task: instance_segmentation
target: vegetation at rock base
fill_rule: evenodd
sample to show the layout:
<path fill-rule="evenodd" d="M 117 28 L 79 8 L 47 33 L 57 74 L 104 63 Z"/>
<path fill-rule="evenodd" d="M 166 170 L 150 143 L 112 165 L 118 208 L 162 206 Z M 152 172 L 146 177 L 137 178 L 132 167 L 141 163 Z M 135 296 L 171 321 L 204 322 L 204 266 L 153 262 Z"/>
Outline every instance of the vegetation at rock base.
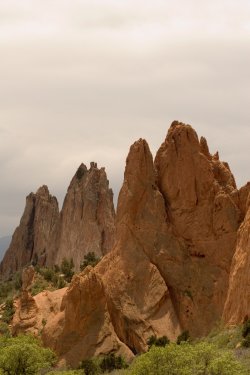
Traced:
<path fill-rule="evenodd" d="M 14 274 L 13 275 L 9 280 L 0 282 L 0 303 L 2 303 L 6 301 L 6 299 L 10 298 L 14 298 L 17 294 L 18 296 L 19 290 L 20 290 L 22 285 L 21 274 L 22 273 L 18 272 Z"/>
<path fill-rule="evenodd" d="M 15 312 L 14 303 L 12 298 L 8 298 L 10 299 L 7 299 L 4 305 L 3 312 L 1 319 L 4 322 L 8 324 L 10 323 L 12 319 Z"/>
<path fill-rule="evenodd" d="M 93 252 L 88 252 L 84 257 L 84 259 L 80 266 L 80 270 L 83 271 L 86 267 L 90 265 L 90 266 L 94 267 L 100 260 L 100 258 L 96 257 L 95 253 Z"/>
<path fill-rule="evenodd" d="M 200 375 L 204 374 L 209 375 L 247 375 L 247 370 L 230 352 L 221 350 L 221 351 L 214 345 L 204 342 L 192 344 L 184 342 L 180 344 L 171 343 L 163 348 L 153 346 L 147 353 L 140 356 L 134 361 L 128 373 L 131 375 L 184 375 Z"/>
<path fill-rule="evenodd" d="M 147 342 L 148 347 L 150 348 L 154 345 L 160 347 L 164 347 L 171 342 L 169 340 L 166 336 L 164 336 L 157 338 L 157 337 L 153 335 L 151 336 L 150 336 Z"/>
<path fill-rule="evenodd" d="M 177 338 L 176 342 L 178 345 L 182 343 L 183 342 L 184 342 L 188 341 L 190 337 L 189 332 L 190 331 L 185 330 L 187 331 L 183 331 Z"/>
<path fill-rule="evenodd" d="M 0 337 L 0 374 L 5 375 L 37 375 L 41 369 L 47 369 L 51 367 L 55 362 L 55 356 L 53 352 L 49 349 L 43 348 L 39 340 L 32 336 L 26 335 L 21 335 L 14 338 L 4 336 Z"/>
<path fill-rule="evenodd" d="M 65 278 L 67 282 L 70 282 L 74 274 L 73 267 L 74 269 L 74 263 L 72 258 L 69 260 L 65 258 L 63 258 L 60 269 L 62 273 L 63 273 Z"/>
<path fill-rule="evenodd" d="M 243 327 L 242 332 L 243 341 L 242 339 L 242 346 L 247 347 L 245 348 L 250 348 L 250 319 L 249 319 L 244 323 Z"/>
<path fill-rule="evenodd" d="M 126 362 L 123 357 L 119 355 L 115 355 L 114 353 L 111 353 L 104 356 L 98 357 L 91 359 L 83 360 L 80 364 L 79 368 L 84 370 L 85 375 L 94 375 L 108 373 L 112 372 L 114 370 L 126 369 L 128 366 Z"/>

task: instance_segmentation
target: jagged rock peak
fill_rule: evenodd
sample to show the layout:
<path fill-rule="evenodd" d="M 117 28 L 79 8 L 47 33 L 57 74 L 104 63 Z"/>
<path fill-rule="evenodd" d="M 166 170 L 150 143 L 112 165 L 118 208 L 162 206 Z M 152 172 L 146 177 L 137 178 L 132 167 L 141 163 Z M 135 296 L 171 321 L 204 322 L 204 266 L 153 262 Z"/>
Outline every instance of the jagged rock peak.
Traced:
<path fill-rule="evenodd" d="M 64 201 L 58 224 L 53 233 L 50 245 L 48 263 L 49 265 L 60 264 L 63 258 L 73 258 L 76 269 L 79 269 L 81 263 L 88 252 L 93 252 L 99 257 L 104 255 L 113 247 L 115 228 L 115 212 L 113 202 L 113 193 L 109 186 L 109 182 L 104 168 L 98 168 L 96 162 L 91 162 L 89 170 L 84 163 L 80 165 L 70 183 Z"/>
<path fill-rule="evenodd" d="M 7 277 L 31 263 L 43 265 L 46 263 L 47 250 L 51 233 L 59 218 L 59 211 L 57 199 L 50 194 L 48 188 L 44 185 L 38 189 L 36 193 L 30 193 L 26 198 L 26 205 L 19 225 L 14 232 L 11 243 L 0 265 L 0 274 L 3 279 Z"/>

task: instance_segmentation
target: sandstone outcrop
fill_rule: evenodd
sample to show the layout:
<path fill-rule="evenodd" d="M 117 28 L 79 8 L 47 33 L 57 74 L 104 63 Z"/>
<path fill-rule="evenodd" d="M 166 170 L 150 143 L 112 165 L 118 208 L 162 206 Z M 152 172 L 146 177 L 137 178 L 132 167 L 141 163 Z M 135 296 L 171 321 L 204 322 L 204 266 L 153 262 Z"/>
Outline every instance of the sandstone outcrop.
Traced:
<path fill-rule="evenodd" d="M 43 186 L 38 189 L 36 193 L 32 193 L 27 196 L 25 209 L 19 225 L 13 235 L 11 243 L 0 265 L 0 276 L 3 278 L 7 278 L 11 275 L 25 266 L 32 263 L 37 264 L 44 265 L 46 261 L 46 256 L 50 237 L 53 230 L 57 223 L 59 216 L 58 204 L 56 198 L 51 195 L 50 194 L 47 186 Z"/>
<path fill-rule="evenodd" d="M 47 262 L 48 265 L 61 264 L 63 258 L 73 258 L 75 267 L 79 270 L 80 264 L 88 252 L 94 252 L 99 258 L 112 249 L 114 243 L 115 227 L 115 213 L 113 203 L 113 194 L 110 188 L 104 168 L 97 169 L 97 163 L 91 163 L 89 171 L 84 164 L 81 164 L 71 182 L 66 195 L 60 215 L 60 219 L 57 225 L 54 229 L 51 239 Z"/>
<path fill-rule="evenodd" d="M 66 292 L 67 288 L 60 289 L 52 292 L 48 291 L 45 291 L 33 297 L 30 292 L 30 291 L 35 274 L 34 268 L 31 266 L 24 269 L 22 275 L 22 288 L 20 293 L 20 297 L 15 303 L 15 312 L 12 323 L 12 334 L 14 335 L 27 332 L 37 335 L 41 334 L 47 322 L 53 320 L 54 316 L 60 312 L 60 308 L 63 296 Z"/>
<path fill-rule="evenodd" d="M 114 243 L 114 218 L 112 195 L 109 189 L 105 171 L 92 164 L 89 170 L 82 164 L 70 184 L 59 221 L 53 231 L 51 247 L 48 252 L 50 264 L 59 263 L 63 257 L 73 257 L 77 268 L 86 252 L 91 251 L 104 256 L 95 268 L 89 267 L 74 277 L 69 288 L 52 294 L 41 293 L 34 298 L 38 320 L 33 321 L 32 329 L 41 330 L 44 342 L 58 353 L 62 363 L 76 367 L 82 359 L 115 351 L 122 354 L 128 359 L 147 349 L 147 339 L 152 335 L 161 336 L 166 335 L 173 341 L 181 331 L 188 330 L 192 336 L 201 336 L 209 332 L 222 317 L 229 323 L 239 323 L 249 315 L 250 267 L 250 211 L 249 202 L 250 183 L 238 191 L 233 176 L 227 163 L 220 161 L 218 153 L 211 155 L 205 138 L 199 138 L 191 126 L 175 121 L 171 125 L 166 138 L 159 150 L 154 162 L 147 142 L 141 139 L 132 145 L 127 159 L 123 185 L 119 195 L 115 227 L 116 234 Z M 54 297 L 57 302 L 52 315 L 42 305 L 51 306 Z M 23 308 L 20 304 L 15 315 L 20 322 L 20 312 Z M 46 320 L 46 325 L 41 329 L 42 322 Z M 44 303 L 46 298 L 52 301 Z"/>
<path fill-rule="evenodd" d="M 248 199 L 245 204 L 244 207 L 247 212 L 244 220 L 238 232 L 236 251 L 234 255 L 230 275 L 230 280 L 228 293 L 223 316 L 224 321 L 229 324 L 232 325 L 243 323 L 246 319 L 250 319 L 250 188 L 249 184 L 243 189 L 244 192 L 244 196 L 248 195 Z"/>
<path fill-rule="evenodd" d="M 207 144 L 204 138 L 199 141 L 196 132 L 189 126 L 175 121 L 171 126 L 165 141 L 160 148 L 155 159 L 158 185 L 164 198 L 167 216 L 168 233 L 173 233 L 180 246 L 174 246 L 165 240 L 161 251 L 152 251 L 150 255 L 154 260 L 172 293 L 172 297 L 179 320 L 183 328 L 187 329 L 194 335 L 205 335 L 221 317 L 226 297 L 231 262 L 235 249 L 237 232 L 241 218 L 241 211 L 237 204 L 238 194 L 233 176 L 227 163 L 220 162 L 217 152 L 213 157 L 209 152 Z"/>

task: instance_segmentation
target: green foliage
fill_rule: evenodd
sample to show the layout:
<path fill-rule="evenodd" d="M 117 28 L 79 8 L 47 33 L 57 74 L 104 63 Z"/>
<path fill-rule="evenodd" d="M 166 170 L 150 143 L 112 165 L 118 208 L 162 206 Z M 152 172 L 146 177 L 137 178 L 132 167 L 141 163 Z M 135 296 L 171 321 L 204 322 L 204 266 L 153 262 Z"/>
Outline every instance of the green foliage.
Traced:
<path fill-rule="evenodd" d="M 150 348 L 154 345 L 158 347 L 165 347 L 170 342 L 168 338 L 166 337 L 168 336 L 164 336 L 157 338 L 156 336 L 152 335 L 152 337 L 151 335 L 147 342 L 148 347 Z"/>
<path fill-rule="evenodd" d="M 177 341 L 175 342 L 179 345 L 181 342 L 185 342 L 188 341 L 190 337 L 189 332 L 190 331 L 185 330 L 187 331 L 183 331 L 177 338 Z"/>
<path fill-rule="evenodd" d="M 79 369 L 83 369 L 85 374 L 86 375 L 96 375 L 101 373 L 98 361 L 95 359 L 85 359 L 87 360 L 83 360 L 80 364 Z"/>
<path fill-rule="evenodd" d="M 13 299 L 10 298 L 6 300 L 3 314 L 2 315 L 2 321 L 8 324 L 10 323 L 12 319 L 15 312 L 14 304 Z"/>
<path fill-rule="evenodd" d="M 84 257 L 84 259 L 80 266 L 80 270 L 83 271 L 86 267 L 90 265 L 90 266 L 94 267 L 100 260 L 100 258 L 96 257 L 95 253 L 93 252 L 88 252 Z"/>
<path fill-rule="evenodd" d="M 65 278 L 67 282 L 70 282 L 74 274 L 73 267 L 74 269 L 74 265 L 72 257 L 70 260 L 63 258 L 61 265 L 61 271 L 64 275 Z"/>
<path fill-rule="evenodd" d="M 4 322 L 0 322 L 0 335 L 4 335 L 5 336 L 10 337 L 11 335 L 10 331 L 9 326 L 8 324 Z"/>
<path fill-rule="evenodd" d="M 20 336 L 13 338 L 14 337 L 9 338 L 3 337 L 0 338 L 0 369 L 3 375 L 36 375 L 42 369 L 51 367 L 54 363 L 55 359 L 55 355 L 51 350 L 43 348 L 40 342 L 35 338 L 31 336 L 20 335 Z"/>
<path fill-rule="evenodd" d="M 114 353 L 110 353 L 110 354 L 104 356 L 91 359 L 83 360 L 80 364 L 79 368 L 84 370 L 85 375 L 95 375 L 103 373 L 108 373 L 114 370 L 119 369 L 124 369 L 128 367 L 128 366 L 122 356 L 118 355 L 117 357 Z"/>
<path fill-rule="evenodd" d="M 112 353 L 103 357 L 100 363 L 100 369 L 101 369 L 103 373 L 108 372 L 110 372 L 116 369 L 121 369 L 126 368 L 128 367 L 124 359 L 119 355 L 117 356 L 113 353 Z"/>
<path fill-rule="evenodd" d="M 22 285 L 22 277 L 21 272 L 17 272 L 14 276 L 13 278 L 14 282 L 14 287 L 18 292 L 21 289 Z"/>
<path fill-rule="evenodd" d="M 246 348 L 250 348 L 250 334 L 248 334 L 242 341 L 242 346 Z"/>
<path fill-rule="evenodd" d="M 235 349 L 236 347 L 241 341 L 242 340 L 241 327 L 231 328 L 226 328 L 221 325 L 216 326 L 205 339 L 204 337 L 203 340 L 204 341 L 215 345 L 219 348 L 230 349 Z"/>
<path fill-rule="evenodd" d="M 46 375 L 61 375 L 59 374 L 64 375 L 85 375 L 84 370 L 65 370 L 63 371 L 51 371 L 46 373 Z"/>
<path fill-rule="evenodd" d="M 43 290 L 50 289 L 50 284 L 42 277 L 36 276 L 34 283 L 32 284 L 31 291 L 32 296 L 36 295 L 42 292 Z"/>
<path fill-rule="evenodd" d="M 235 359 L 231 353 L 220 350 L 215 346 L 204 342 L 192 345 L 186 342 L 184 342 L 179 345 L 172 343 L 163 348 L 154 346 L 147 353 L 140 356 L 134 361 L 128 372 L 129 375 L 204 375 L 247 375 L 247 370 Z"/>
<path fill-rule="evenodd" d="M 242 346 L 246 348 L 250 348 L 250 319 L 248 319 L 244 324 L 242 330 L 242 335 L 243 339 L 242 342 Z"/>
<path fill-rule="evenodd" d="M 22 284 L 21 277 L 21 273 L 19 272 L 15 273 L 17 274 L 12 275 L 12 276 L 8 281 L 4 281 L 0 282 L 0 304 L 5 302 L 6 299 L 15 297 L 18 293 L 18 292 L 21 288 Z"/>
<path fill-rule="evenodd" d="M 250 333 L 250 319 L 248 319 L 244 324 L 242 330 L 242 337 L 246 338 Z"/>

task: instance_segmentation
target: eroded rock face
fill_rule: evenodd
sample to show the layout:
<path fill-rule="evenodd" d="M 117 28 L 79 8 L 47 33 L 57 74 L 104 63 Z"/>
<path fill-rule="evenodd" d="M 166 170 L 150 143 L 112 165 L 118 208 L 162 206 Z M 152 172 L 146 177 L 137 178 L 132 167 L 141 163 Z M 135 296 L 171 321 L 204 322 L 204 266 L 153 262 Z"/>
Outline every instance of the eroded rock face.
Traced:
<path fill-rule="evenodd" d="M 33 297 L 30 292 L 35 276 L 35 271 L 32 265 L 23 269 L 22 276 L 22 287 L 20 293 L 20 298 L 15 303 L 15 312 L 12 323 L 12 334 L 15 335 L 28 332 L 37 335 L 41 334 L 47 322 L 51 320 L 59 313 L 63 296 L 66 292 L 67 288 L 60 289 L 53 292 L 45 291 Z"/>
<path fill-rule="evenodd" d="M 146 253 L 145 247 L 151 248 L 157 239 L 161 235 L 159 225 L 163 225 L 166 217 L 163 198 L 155 186 L 155 176 L 152 156 L 145 141 L 141 140 L 132 145 L 127 162 L 124 184 L 119 197 L 117 221 L 117 239 L 114 249 L 104 257 L 94 269 L 89 268 L 79 275 L 75 276 L 70 287 L 63 300 L 60 314 L 44 329 L 44 342 L 52 347 L 66 363 L 75 366 L 83 359 L 96 355 L 108 353 L 112 351 L 122 354 L 129 360 L 135 353 L 146 351 L 147 347 L 147 340 L 152 335 L 160 336 L 165 335 L 174 340 L 181 331 L 172 303 L 169 291 L 157 268 L 151 263 Z"/>
<path fill-rule="evenodd" d="M 250 188 L 249 184 L 243 189 L 245 197 L 248 190 L 248 199 L 244 207 L 247 211 L 245 218 L 239 229 L 238 233 L 236 250 L 233 259 L 230 275 L 230 280 L 228 293 L 223 316 L 225 322 L 233 325 L 243 323 L 243 321 L 250 318 Z"/>
<path fill-rule="evenodd" d="M 19 225 L 15 231 L 10 245 L 0 265 L 0 274 L 2 278 L 7 278 L 11 275 L 25 266 L 32 263 L 43 265 L 45 264 L 49 240 L 52 232 L 57 223 L 59 216 L 58 204 L 56 198 L 50 195 L 47 186 L 41 186 L 35 194 L 31 193 L 26 199 L 26 204 L 24 212 Z"/>
<path fill-rule="evenodd" d="M 89 171 L 83 164 L 71 182 L 54 239 L 58 247 L 50 252 L 58 264 L 63 257 L 72 256 L 78 267 L 85 251 L 94 251 L 99 255 L 107 253 L 95 268 L 89 268 L 73 278 L 71 285 L 57 300 L 55 314 L 49 314 L 43 307 L 45 298 L 42 293 L 34 298 L 39 318 L 32 326 L 40 330 L 43 319 L 47 322 L 42 331 L 43 342 L 57 351 L 62 363 L 76 367 L 82 359 L 115 351 L 130 359 L 134 354 L 147 350 L 147 339 L 152 335 L 161 336 L 166 335 L 173 341 L 182 330 L 189 330 L 191 336 L 201 336 L 209 332 L 215 323 L 221 319 L 225 302 L 224 317 L 229 323 L 240 323 L 249 313 L 249 271 L 250 259 L 249 240 L 250 234 L 249 184 L 238 191 L 228 164 L 220 161 L 218 153 L 211 155 L 205 138 L 199 139 L 192 127 L 175 121 L 170 128 L 165 141 L 159 149 L 154 163 L 147 142 L 141 139 L 132 145 L 127 159 L 123 185 L 119 196 L 116 223 L 116 241 L 111 251 L 102 250 L 100 230 L 101 217 L 111 217 L 104 223 L 112 235 L 103 238 L 112 238 L 113 228 L 113 213 L 105 172 L 92 165 Z M 88 236 L 85 232 L 83 218 L 88 218 Z M 104 199 L 98 199 L 101 185 Z M 91 241 L 95 234 L 97 241 Z M 100 201 L 104 203 L 99 210 Z"/>
<path fill-rule="evenodd" d="M 164 198 L 167 216 L 168 233 L 172 233 L 179 244 L 179 248 L 165 241 L 160 252 L 151 252 L 151 256 L 154 260 L 171 291 L 173 302 L 180 322 L 183 328 L 188 329 L 194 336 L 206 334 L 221 317 L 227 293 L 230 267 L 236 244 L 236 237 L 241 218 L 241 212 L 237 204 L 238 196 L 234 179 L 227 164 L 220 161 L 217 152 L 213 157 L 209 152 L 207 144 L 203 137 L 200 141 L 192 127 L 175 121 L 171 126 L 165 141 L 160 148 L 155 159 L 158 185 Z"/>
<path fill-rule="evenodd" d="M 53 319 L 49 321 L 44 330 L 43 335 L 43 340 L 45 344 L 53 348 L 57 353 L 61 359 L 60 363 L 72 366 L 77 367 L 82 359 L 89 358 L 98 355 L 106 354 L 110 352 L 115 351 L 128 359 L 133 356 L 129 348 L 120 341 L 115 332 L 109 314 L 106 297 L 103 284 L 101 279 L 94 269 L 90 267 L 81 274 L 73 278 L 71 285 L 63 299 L 61 307 L 61 312 Z"/>
<path fill-rule="evenodd" d="M 110 188 L 104 168 L 98 169 L 96 163 L 92 163 L 89 171 L 84 164 L 81 164 L 71 182 L 66 195 L 58 224 L 55 228 L 51 241 L 51 245 L 48 252 L 48 265 L 61 264 L 63 258 L 73 259 L 76 269 L 79 269 L 81 263 L 88 252 L 94 252 L 99 258 L 112 249 L 114 242 L 115 227 L 114 223 L 115 219 L 115 215 L 113 203 L 113 194 Z"/>

